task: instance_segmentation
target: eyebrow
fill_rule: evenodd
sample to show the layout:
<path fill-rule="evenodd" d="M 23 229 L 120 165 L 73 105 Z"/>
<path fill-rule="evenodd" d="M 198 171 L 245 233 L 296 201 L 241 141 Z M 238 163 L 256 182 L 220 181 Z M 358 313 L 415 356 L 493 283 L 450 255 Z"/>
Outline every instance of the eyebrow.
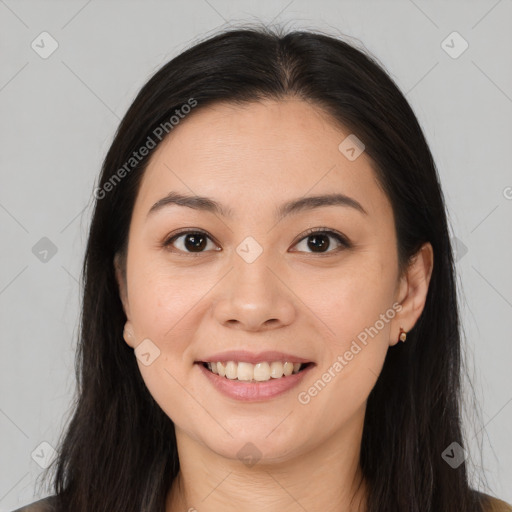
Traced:
<path fill-rule="evenodd" d="M 276 210 L 276 219 L 280 220 L 289 215 L 308 210 L 329 206 L 340 206 L 352 208 L 367 216 L 368 214 L 364 207 L 356 200 L 350 197 L 340 193 L 303 197 L 289 201 L 279 206 Z M 186 195 L 176 192 L 170 192 L 169 194 L 158 201 L 151 207 L 148 213 L 148 217 L 167 206 L 176 205 L 191 208 L 197 210 L 210 212 L 228 218 L 233 218 L 233 213 L 231 209 L 226 208 L 214 199 L 202 196 L 192 196 Z"/>

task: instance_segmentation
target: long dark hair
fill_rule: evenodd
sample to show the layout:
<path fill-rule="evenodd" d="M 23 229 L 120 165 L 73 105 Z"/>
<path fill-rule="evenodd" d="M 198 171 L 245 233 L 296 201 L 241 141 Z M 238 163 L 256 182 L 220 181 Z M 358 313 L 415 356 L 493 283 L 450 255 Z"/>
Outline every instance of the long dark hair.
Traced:
<path fill-rule="evenodd" d="M 379 183 L 392 204 L 396 226 L 399 270 L 403 272 L 424 241 L 433 244 L 434 266 L 425 307 L 414 328 L 408 334 L 406 343 L 389 348 L 381 374 L 368 398 L 360 456 L 361 467 L 368 484 L 368 512 L 481 512 L 485 496 L 471 488 L 466 461 L 455 468 L 446 462 L 443 452 L 454 442 L 467 449 L 462 430 L 462 380 L 464 367 L 453 256 L 443 196 L 433 158 L 418 122 L 408 102 L 377 60 L 364 50 L 335 37 L 312 31 L 285 32 L 263 26 L 240 27 L 205 38 L 164 65 L 142 88 L 123 119 L 103 163 L 81 277 L 83 296 L 76 364 L 77 390 L 67 429 L 61 439 L 52 482 L 57 512 L 164 512 L 165 497 L 180 468 L 173 423 L 155 402 L 141 377 L 132 349 L 123 341 L 124 313 L 113 266 L 114 255 L 126 256 L 127 236 L 138 188 L 152 151 L 134 164 L 132 154 L 148 143 L 148 135 L 158 145 L 163 125 L 171 133 L 170 118 L 185 105 L 195 105 L 189 115 L 214 102 L 225 101 L 238 103 L 295 96 L 312 103 L 364 142 Z"/>

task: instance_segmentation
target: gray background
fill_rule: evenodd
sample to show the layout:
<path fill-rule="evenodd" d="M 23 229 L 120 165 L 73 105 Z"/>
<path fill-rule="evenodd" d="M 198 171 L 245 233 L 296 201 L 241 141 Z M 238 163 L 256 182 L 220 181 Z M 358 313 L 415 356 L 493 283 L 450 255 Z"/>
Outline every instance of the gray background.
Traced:
<path fill-rule="evenodd" d="M 469 370 L 482 410 L 481 424 L 474 423 L 469 402 L 466 425 L 473 449 L 483 444 L 484 464 L 493 494 L 512 503 L 512 392 L 510 363 L 512 359 L 512 235 L 512 174 L 511 170 L 512 114 L 512 0 L 429 2 L 425 0 L 369 1 L 228 1 L 224 0 L 156 1 L 28 1 L 0 0 L 0 141 L 0 218 L 1 232 L 0 277 L 1 352 L 0 365 L 0 511 L 8 511 L 46 495 L 35 487 L 41 463 L 52 456 L 48 445 L 55 446 L 65 424 L 74 389 L 74 363 L 80 296 L 78 280 L 92 208 L 92 194 L 101 164 L 119 121 L 141 86 L 155 70 L 199 38 L 230 24 L 259 20 L 358 38 L 385 66 L 417 112 L 439 168 L 457 253 L 457 267 Z M 56 51 L 45 59 L 31 47 L 32 41 L 47 52 L 51 47 L 46 31 L 59 43 Z M 448 36 L 456 30 L 470 46 L 459 56 L 463 40 Z M 58 252 L 40 252 L 49 246 L 48 238 Z"/>

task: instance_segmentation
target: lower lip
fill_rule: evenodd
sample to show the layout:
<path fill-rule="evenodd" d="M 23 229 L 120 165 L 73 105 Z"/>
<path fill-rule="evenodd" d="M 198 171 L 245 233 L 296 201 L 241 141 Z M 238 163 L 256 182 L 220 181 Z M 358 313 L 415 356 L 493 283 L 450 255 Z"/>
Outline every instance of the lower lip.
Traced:
<path fill-rule="evenodd" d="M 272 378 L 268 381 L 256 382 L 233 380 L 218 375 L 205 368 L 202 363 L 196 363 L 204 374 L 219 392 L 231 398 L 242 401 L 262 401 L 276 397 L 290 390 L 299 384 L 304 377 L 315 365 L 310 363 L 306 368 L 298 373 L 276 379 Z"/>

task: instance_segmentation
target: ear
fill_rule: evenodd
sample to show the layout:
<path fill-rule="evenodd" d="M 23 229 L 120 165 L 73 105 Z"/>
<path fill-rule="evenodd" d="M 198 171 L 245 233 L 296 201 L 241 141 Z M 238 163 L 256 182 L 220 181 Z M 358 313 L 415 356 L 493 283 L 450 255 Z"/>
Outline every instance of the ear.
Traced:
<path fill-rule="evenodd" d="M 125 279 L 123 275 L 122 268 L 120 253 L 116 253 L 114 257 L 114 266 L 116 279 L 118 286 L 120 298 L 124 309 L 125 314 L 129 319 L 129 307 L 127 295 L 127 288 Z"/>
<path fill-rule="evenodd" d="M 133 329 L 133 327 L 130 321 L 127 321 L 125 324 L 123 333 L 123 337 L 125 341 L 131 348 L 135 349 L 137 344 L 136 343 L 136 338 Z"/>
<path fill-rule="evenodd" d="M 430 243 L 427 241 L 413 257 L 405 273 L 401 278 L 399 286 L 397 301 L 402 305 L 402 309 L 398 312 L 392 322 L 390 346 L 394 345 L 399 342 L 400 326 L 406 332 L 410 331 L 416 323 L 424 308 L 431 278 L 434 260 L 433 249 Z"/>
<path fill-rule="evenodd" d="M 114 265 L 116 280 L 118 285 L 120 297 L 127 320 L 124 327 L 123 336 L 125 341 L 130 347 L 135 348 L 136 344 L 135 341 L 136 341 L 133 327 L 130 320 L 130 314 L 127 296 L 127 289 L 126 282 L 123 276 L 122 266 L 119 253 L 116 253 L 114 257 Z"/>

